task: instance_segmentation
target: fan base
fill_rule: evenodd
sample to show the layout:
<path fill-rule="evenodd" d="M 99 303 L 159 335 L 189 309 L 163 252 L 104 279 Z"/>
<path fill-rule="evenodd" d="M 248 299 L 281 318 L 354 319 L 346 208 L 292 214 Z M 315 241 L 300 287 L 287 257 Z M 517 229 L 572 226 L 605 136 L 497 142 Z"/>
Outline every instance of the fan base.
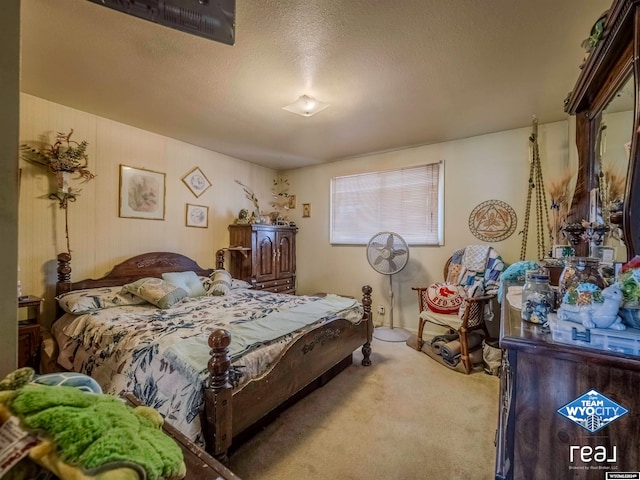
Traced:
<path fill-rule="evenodd" d="M 379 340 L 390 342 L 404 342 L 410 337 L 410 332 L 400 328 L 378 327 L 374 329 L 373 337 Z"/>

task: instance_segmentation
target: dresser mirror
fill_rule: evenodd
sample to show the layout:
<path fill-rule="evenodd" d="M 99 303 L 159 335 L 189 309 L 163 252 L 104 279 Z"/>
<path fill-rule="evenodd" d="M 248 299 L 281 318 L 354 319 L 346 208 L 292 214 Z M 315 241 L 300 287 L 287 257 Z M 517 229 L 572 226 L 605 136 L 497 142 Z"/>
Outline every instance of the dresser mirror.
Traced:
<path fill-rule="evenodd" d="M 605 236 L 605 245 L 613 247 L 612 258 L 616 261 L 625 261 L 627 257 L 627 250 L 624 242 L 623 229 L 623 216 L 626 186 L 628 176 L 634 120 L 634 103 L 635 97 L 633 75 L 630 74 L 602 112 L 596 144 L 596 160 L 598 164 L 595 170 L 599 172 L 598 192 L 597 205 L 592 205 L 591 210 L 596 209 L 597 215 L 595 221 L 603 223 L 609 227 L 609 231 Z M 595 200 L 590 197 L 590 202 Z"/>
<path fill-rule="evenodd" d="M 640 74 L 640 63 L 633 60 L 640 55 L 640 0 L 615 0 L 607 13 L 603 35 L 592 48 L 583 64 L 574 88 L 565 101 L 565 110 L 576 117 L 576 145 L 578 153 L 578 174 L 568 222 L 572 223 L 584 220 L 607 224 L 611 229 L 606 242 L 615 249 L 615 261 L 625 261 L 640 253 L 640 169 L 638 137 L 639 119 L 635 108 Z M 579 256 L 589 255 L 589 246 L 583 241 L 576 249 Z M 619 177 L 614 185 L 614 176 Z"/>

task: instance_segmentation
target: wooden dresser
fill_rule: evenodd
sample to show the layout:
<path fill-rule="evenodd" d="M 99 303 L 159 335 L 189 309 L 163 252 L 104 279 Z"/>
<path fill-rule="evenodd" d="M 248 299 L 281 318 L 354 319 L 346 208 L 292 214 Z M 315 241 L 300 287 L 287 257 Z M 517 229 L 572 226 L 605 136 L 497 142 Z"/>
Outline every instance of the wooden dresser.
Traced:
<path fill-rule="evenodd" d="M 500 387 L 499 417 L 496 438 L 496 479 L 546 479 L 561 480 L 566 479 L 603 480 L 606 472 L 640 472 L 640 450 L 637 445 L 640 434 L 640 357 L 553 342 L 551 333 L 540 326 L 521 321 L 519 316 L 510 314 L 506 299 L 502 303 L 502 315 L 500 345 L 504 351 Z M 627 409 L 629 413 L 593 433 L 561 415 L 557 410 L 593 389 Z"/>
<path fill-rule="evenodd" d="M 296 227 L 256 224 L 251 225 L 230 225 L 229 260 L 229 271 L 233 277 L 250 282 L 255 288 L 274 292 L 295 294 L 296 266 Z"/>

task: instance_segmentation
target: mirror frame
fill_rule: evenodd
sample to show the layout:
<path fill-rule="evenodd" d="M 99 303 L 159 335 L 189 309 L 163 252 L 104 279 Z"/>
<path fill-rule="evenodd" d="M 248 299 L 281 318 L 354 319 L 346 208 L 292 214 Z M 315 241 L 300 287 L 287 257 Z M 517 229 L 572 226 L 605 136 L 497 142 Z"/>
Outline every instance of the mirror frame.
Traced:
<path fill-rule="evenodd" d="M 638 106 L 640 80 L 640 60 L 636 62 L 640 54 L 640 0 L 615 0 L 607 13 L 603 34 L 599 42 L 591 51 L 584 64 L 574 88 L 565 101 L 565 111 L 576 117 L 576 141 L 579 162 L 575 193 L 572 202 L 567 222 L 573 223 L 589 218 L 589 203 L 591 190 L 598 187 L 600 171 L 596 150 L 603 110 L 632 73 L 635 98 L 634 102 L 633 129 L 631 133 L 631 147 L 625 192 L 623 216 L 623 231 L 628 260 L 639 253 L 640 243 L 640 160 L 638 156 L 640 151 L 638 130 L 640 126 Z M 588 246 L 583 241 L 577 248 L 577 255 L 588 256 Z"/>

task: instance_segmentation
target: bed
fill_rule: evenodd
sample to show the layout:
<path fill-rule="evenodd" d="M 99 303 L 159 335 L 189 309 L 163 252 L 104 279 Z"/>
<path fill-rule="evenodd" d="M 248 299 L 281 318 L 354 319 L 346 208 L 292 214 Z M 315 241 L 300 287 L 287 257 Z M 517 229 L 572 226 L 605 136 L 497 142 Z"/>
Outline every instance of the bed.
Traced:
<path fill-rule="evenodd" d="M 168 272 L 193 272 L 204 282 L 215 270 L 201 268 L 195 261 L 181 254 L 166 252 L 153 252 L 132 257 L 117 265 L 102 278 L 71 282 L 71 256 L 66 253 L 58 254 L 58 279 L 55 292 L 66 309 L 53 324 L 52 332 L 59 348 L 58 363 L 63 369 L 88 374 L 96 378 L 106 392 L 116 394 L 129 390 L 143 403 L 158 409 L 168 421 L 190 439 L 204 446 L 209 453 L 224 461 L 230 447 L 266 417 L 311 390 L 320 386 L 352 363 L 352 352 L 362 347 L 362 366 L 370 365 L 372 332 L 371 287 L 363 286 L 361 301 L 335 295 L 299 296 L 272 293 L 248 288 L 246 284 L 234 280 L 225 295 L 185 297 L 166 309 L 147 303 L 123 301 L 119 294 L 117 304 L 87 311 L 73 310 L 73 299 L 87 300 L 86 291 L 94 300 L 101 292 L 118 293 L 122 286 L 148 278 L 160 278 Z M 223 266 L 218 258 L 217 271 Z"/>

